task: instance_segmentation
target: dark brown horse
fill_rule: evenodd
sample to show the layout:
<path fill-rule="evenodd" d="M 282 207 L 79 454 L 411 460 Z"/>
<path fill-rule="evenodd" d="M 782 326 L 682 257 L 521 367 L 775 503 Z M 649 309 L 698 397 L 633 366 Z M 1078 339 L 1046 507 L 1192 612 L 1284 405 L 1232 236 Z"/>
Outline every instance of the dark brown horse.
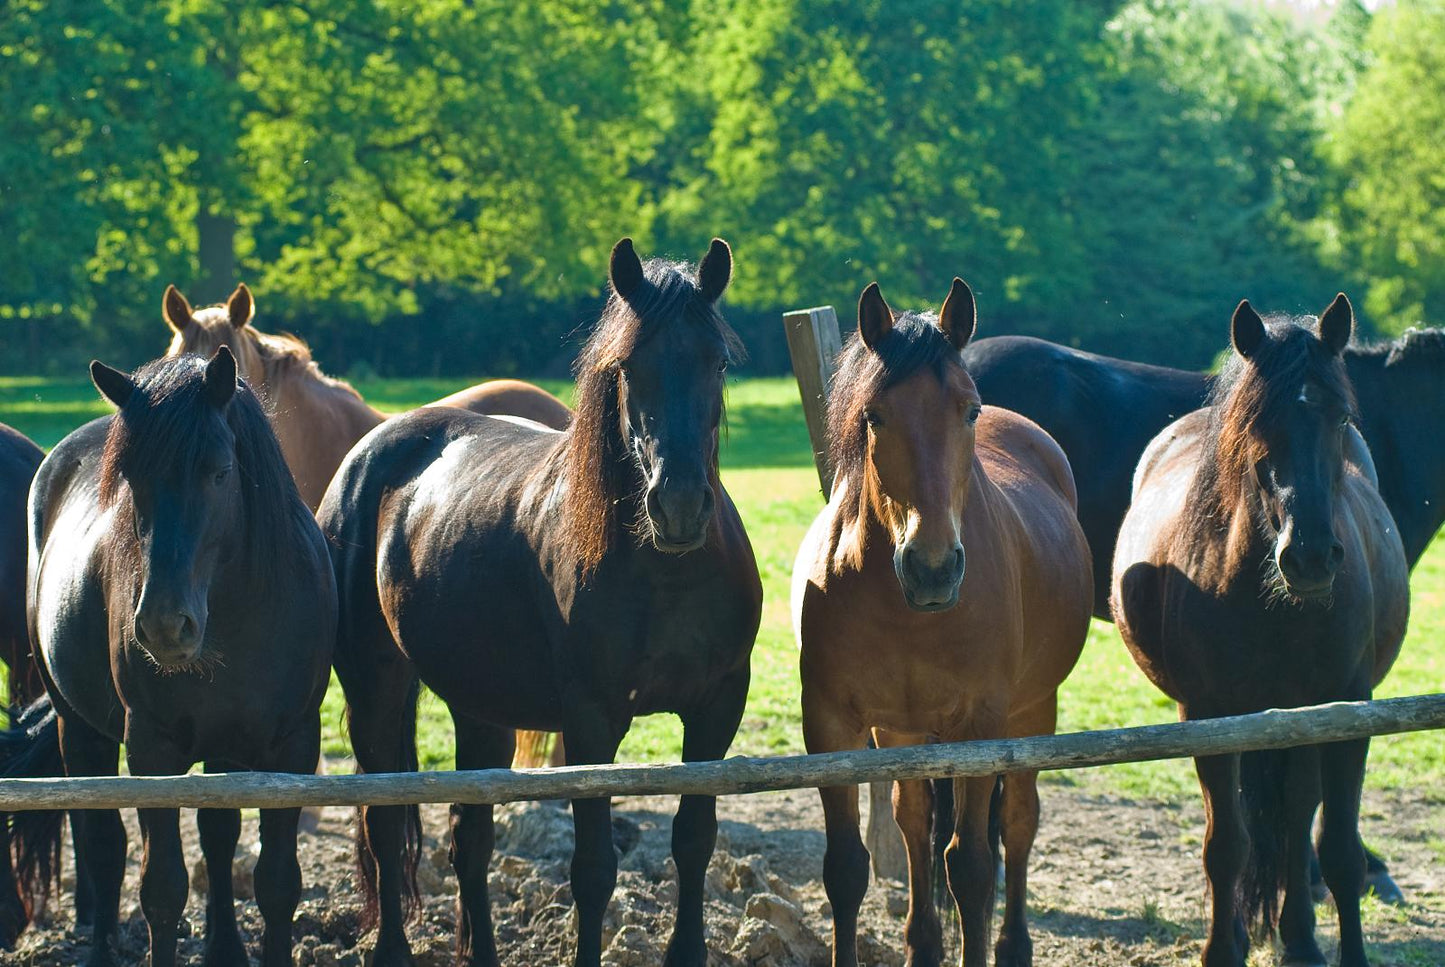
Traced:
<path fill-rule="evenodd" d="M 25 519 L 26 500 L 32 478 L 44 455 L 34 443 L 10 427 L 0 424 L 0 660 L 6 664 L 8 702 L 12 708 L 24 707 L 44 692 L 32 657 L 25 615 L 26 536 Z M 0 822 L 0 949 L 9 949 L 29 921 L 29 912 L 14 884 L 7 830 Z"/>
<path fill-rule="evenodd" d="M 1142 670 L 1179 705 L 1183 719 L 1197 719 L 1368 697 L 1397 656 L 1408 616 L 1408 571 L 1397 528 L 1380 496 L 1367 450 L 1352 425 L 1356 402 L 1341 356 L 1354 326 L 1351 305 L 1341 294 L 1318 320 L 1260 316 L 1244 301 L 1232 317 L 1233 357 L 1212 393 L 1210 406 L 1177 420 L 1153 439 L 1141 461 L 1114 558 L 1113 602 L 1116 624 Z M 1208 822 L 1203 854 L 1213 911 L 1203 957 L 1207 967 L 1243 967 L 1249 947 L 1246 921 L 1280 932 L 1288 965 L 1322 965 L 1308 880 L 1311 817 L 1323 801 L 1319 860 L 1339 915 L 1342 967 L 1366 965 L 1359 911 L 1359 890 L 1366 864 L 1356 825 L 1368 745 L 1367 739 L 1284 751 L 1196 758 Z"/>
<path fill-rule="evenodd" d="M 235 359 L 223 348 L 209 362 L 190 355 L 149 364 L 132 377 L 94 362 L 91 377 L 119 412 L 76 429 L 49 454 L 36 475 L 30 503 L 28 600 L 31 635 L 59 724 L 32 735 L 36 743 L 58 743 L 67 775 L 115 775 L 122 741 L 132 775 L 179 775 L 203 760 L 207 771 L 245 769 L 310 773 L 316 766 L 320 739 L 319 706 L 326 687 L 335 625 L 334 584 L 323 538 L 297 490 L 259 401 L 237 377 Z M 170 966 L 188 891 L 176 809 L 140 810 L 144 844 L 140 896 L 150 935 L 151 964 Z M 302 885 L 296 855 L 297 809 L 261 810 L 262 853 L 256 871 L 256 898 L 266 926 L 262 960 L 269 967 L 291 963 L 291 923 Z M 92 965 L 112 964 L 126 843 L 118 811 L 74 812 L 75 840 L 93 892 Z M 211 809 L 197 815 L 208 872 L 207 965 L 249 964 L 236 927 L 230 868 L 240 828 L 240 811 Z"/>
<path fill-rule="evenodd" d="M 328 491 L 318 516 L 331 542 L 342 606 L 336 668 L 346 694 L 351 737 L 359 765 L 366 773 L 416 769 L 415 706 L 420 680 L 448 704 L 456 728 L 458 769 L 505 767 L 512 760 L 514 727 L 563 732 L 569 764 L 610 762 L 634 716 L 670 710 L 682 718 L 684 760 L 723 757 L 740 722 L 748 688 L 750 655 L 760 616 L 761 586 L 747 536 L 717 473 L 725 371 L 742 347 L 715 307 L 731 275 L 731 252 L 717 239 L 698 268 L 656 260 L 642 264 L 626 238 L 611 253 L 612 296 L 577 365 L 576 417 L 566 432 L 439 407 L 422 409 L 389 422 L 350 453 Z M 403 929 L 403 891 L 418 835 L 415 809 L 364 808 L 359 839 L 366 886 L 379 900 L 378 966 L 412 962 Z M 686 795 L 675 819 L 672 839 L 680 885 L 676 925 L 665 960 L 672 967 L 704 965 L 703 880 L 716 837 L 715 799 Z M 490 807 L 453 807 L 451 856 L 459 881 L 458 958 L 462 963 L 497 964 L 486 883 L 494 836 Z M 576 842 L 570 881 L 578 912 L 577 965 L 600 964 L 603 914 L 617 880 L 608 800 L 573 802 Z"/>
<path fill-rule="evenodd" d="M 871 731 L 879 746 L 1053 733 L 1057 690 L 1082 651 L 1089 623 L 1092 581 L 1087 544 L 1077 521 L 1074 482 L 1064 453 L 1037 425 L 1007 410 L 984 406 L 958 355 L 975 330 L 974 300 L 966 284 L 957 279 L 936 320 L 916 312 L 894 317 L 875 284 L 865 290 L 859 303 L 859 330 L 842 355 L 829 402 L 829 448 L 836 475 L 829 503 L 815 520 L 799 552 L 793 575 L 793 615 L 800 646 L 804 737 L 809 753 L 861 748 Z M 996 875 L 988 822 L 997 777 L 957 780 L 954 835 L 945 855 L 948 882 L 963 919 L 963 964 L 978 967 L 987 962 Z M 833 963 L 839 967 L 855 966 L 857 913 L 868 881 L 868 853 L 859 837 L 857 787 L 821 789 L 827 829 L 824 880 L 834 912 Z M 1033 955 L 1026 920 L 1026 865 L 1039 820 L 1036 773 L 1012 773 L 1002 781 L 1001 819 L 1006 858 L 1006 904 L 996 963 L 1026 966 Z M 943 957 L 941 923 L 931 900 L 931 791 L 926 782 L 897 783 L 894 811 L 908 850 L 910 903 L 905 935 L 910 965 L 938 965 Z"/>

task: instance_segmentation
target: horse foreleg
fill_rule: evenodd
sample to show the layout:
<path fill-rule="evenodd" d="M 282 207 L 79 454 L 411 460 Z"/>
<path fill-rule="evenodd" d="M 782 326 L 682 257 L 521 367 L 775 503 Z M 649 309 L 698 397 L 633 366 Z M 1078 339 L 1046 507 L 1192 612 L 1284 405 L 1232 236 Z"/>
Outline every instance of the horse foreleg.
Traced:
<path fill-rule="evenodd" d="M 610 799 L 606 798 L 572 800 L 575 837 L 575 848 L 570 870 L 572 890 L 578 916 L 577 947 L 575 961 L 576 967 L 599 967 L 601 959 L 602 920 L 615 888 L 617 875 L 617 859 L 612 836 Z M 572 720 L 564 731 L 569 764 L 603 764 L 612 762 L 624 731 L 601 709 L 585 706 L 573 711 Z"/>
<path fill-rule="evenodd" d="M 151 967 L 171 967 L 175 964 L 178 927 L 186 903 L 188 883 L 179 832 L 179 811 L 175 809 L 138 809 L 143 845 L 140 891 L 141 906 L 149 931 Z M 183 770 L 167 770 L 167 774 L 178 774 Z M 141 772 L 140 774 L 166 774 L 157 772 Z"/>
<path fill-rule="evenodd" d="M 996 884 L 996 863 L 989 835 L 990 809 L 997 783 L 996 776 L 955 779 L 954 788 L 956 814 L 954 836 L 945 853 L 948 882 L 960 914 L 963 944 L 961 963 L 966 967 L 986 967 L 987 962 Z"/>
<path fill-rule="evenodd" d="M 280 967 L 291 964 L 293 920 L 300 897 L 302 880 L 297 854 L 297 835 L 301 812 L 299 808 L 263 809 L 260 813 L 260 834 L 261 850 L 254 873 L 255 896 L 265 927 L 262 946 L 262 964 L 266 967 Z M 266 757 L 262 767 L 278 771 L 306 774 L 314 769 L 320 753 L 320 734 L 318 717 L 292 734 L 290 738 Z"/>
<path fill-rule="evenodd" d="M 1286 774 L 1283 778 L 1286 796 L 1285 893 L 1279 919 L 1279 932 L 1284 948 L 1283 963 L 1289 967 L 1324 967 L 1326 962 L 1315 938 L 1315 916 L 1310 873 L 1314 849 L 1310 836 L 1311 824 L 1320 799 L 1319 748 L 1307 746 L 1290 750 L 1285 754 Z"/>
<path fill-rule="evenodd" d="M 679 882 L 678 905 L 673 934 L 668 946 L 664 962 L 665 967 L 705 967 L 707 960 L 703 916 L 705 872 L 716 845 L 717 825 L 715 796 L 683 796 L 673 824 L 671 845 Z M 714 690 L 715 700 L 705 707 L 689 710 L 683 717 L 684 732 L 682 758 L 686 762 L 710 761 L 724 758 L 740 723 L 746 700 L 749 676 L 745 673 L 719 684 Z"/>
<path fill-rule="evenodd" d="M 824 861 L 824 886 L 832 908 L 833 924 L 833 967 L 857 967 L 857 928 L 858 912 L 867 889 L 869 876 L 869 854 L 859 834 L 858 788 L 854 786 L 825 787 L 819 790 L 825 818 L 826 842 Z M 805 681 L 803 696 L 803 729 L 806 748 L 809 754 L 862 748 L 867 740 L 863 723 L 853 721 L 824 698 L 809 690 Z"/>
<path fill-rule="evenodd" d="M 1207 825 L 1203 853 L 1211 906 L 1211 921 L 1203 955 L 1204 967 L 1244 967 L 1248 949 L 1247 937 L 1238 907 L 1238 888 L 1248 853 L 1248 833 L 1243 820 L 1239 797 L 1239 756 L 1235 754 L 1195 758 L 1195 765 L 1203 793 Z"/>
<path fill-rule="evenodd" d="M 1359 807 L 1369 739 L 1335 743 L 1320 747 L 1320 769 L 1323 804 L 1319 856 L 1324 879 L 1334 897 L 1339 922 L 1340 940 L 1340 967 L 1365 967 L 1368 963 L 1364 948 L 1360 917 L 1359 886 L 1365 875 L 1365 858 L 1358 831 Z"/>
<path fill-rule="evenodd" d="M 931 839 L 934 806 L 932 788 L 930 781 L 900 781 L 893 784 L 892 813 L 906 849 L 909 890 L 909 904 L 905 927 L 906 967 L 936 967 L 943 962 L 942 926 L 933 898 L 933 857 Z M 875 730 L 874 735 L 877 747 L 884 748 L 923 744 L 927 736 L 901 734 Z"/>
<path fill-rule="evenodd" d="M 450 858 L 458 880 L 458 921 L 456 943 L 456 964 L 495 967 L 499 962 L 491 918 L 487 877 L 495 842 L 492 805 L 451 805 L 451 835 Z M 514 731 L 461 717 L 453 711 L 456 745 L 456 769 L 463 770 L 505 768 L 511 763 L 514 750 Z"/>
<path fill-rule="evenodd" d="M 198 809 L 196 820 L 209 883 L 205 933 L 205 967 L 245 967 L 249 962 L 237 928 L 232 879 L 233 860 L 241 828 L 240 811 L 235 809 Z M 207 762 L 206 772 L 220 771 Z"/>

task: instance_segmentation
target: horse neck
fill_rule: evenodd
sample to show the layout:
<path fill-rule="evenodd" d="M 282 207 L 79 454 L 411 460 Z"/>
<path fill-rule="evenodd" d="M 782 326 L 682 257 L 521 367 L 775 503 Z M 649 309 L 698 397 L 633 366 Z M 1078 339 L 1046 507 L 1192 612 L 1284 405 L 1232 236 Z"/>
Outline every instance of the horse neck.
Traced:
<path fill-rule="evenodd" d="M 1363 433 L 1378 473 L 1380 493 L 1397 523 L 1412 568 L 1445 520 L 1445 438 L 1434 429 L 1445 422 L 1445 394 L 1440 387 L 1440 367 L 1427 361 L 1401 360 L 1387 367 L 1384 353 L 1346 355 L 1349 376 L 1357 394 Z"/>

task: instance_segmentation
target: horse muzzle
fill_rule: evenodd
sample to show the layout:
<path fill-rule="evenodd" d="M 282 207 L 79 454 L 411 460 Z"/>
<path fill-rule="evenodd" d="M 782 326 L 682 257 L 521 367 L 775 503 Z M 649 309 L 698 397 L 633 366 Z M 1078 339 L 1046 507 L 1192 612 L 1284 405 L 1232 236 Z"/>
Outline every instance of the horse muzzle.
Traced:
<path fill-rule="evenodd" d="M 911 609 L 923 612 L 947 611 L 958 603 L 961 585 L 965 572 L 965 553 L 961 543 L 955 543 L 952 548 L 930 559 L 908 544 L 899 548 L 894 557 L 895 572 L 907 603 Z"/>
<path fill-rule="evenodd" d="M 204 636 L 204 619 L 185 608 L 142 608 L 137 611 L 134 621 L 134 634 L 136 641 L 147 653 L 155 663 L 163 668 L 182 666 L 194 661 L 200 652 Z"/>
<path fill-rule="evenodd" d="M 649 487 L 646 493 L 644 506 L 652 531 L 653 542 L 658 550 L 668 553 L 681 553 L 701 548 L 707 540 L 715 508 L 715 498 L 711 486 L 704 481 L 694 485 L 660 484 Z"/>
<path fill-rule="evenodd" d="M 1307 601 L 1316 601 L 1328 598 L 1332 592 L 1334 579 L 1344 558 L 1344 549 L 1341 542 L 1333 540 L 1305 549 L 1296 541 L 1281 541 L 1276 550 L 1275 560 L 1285 589 L 1291 596 Z"/>

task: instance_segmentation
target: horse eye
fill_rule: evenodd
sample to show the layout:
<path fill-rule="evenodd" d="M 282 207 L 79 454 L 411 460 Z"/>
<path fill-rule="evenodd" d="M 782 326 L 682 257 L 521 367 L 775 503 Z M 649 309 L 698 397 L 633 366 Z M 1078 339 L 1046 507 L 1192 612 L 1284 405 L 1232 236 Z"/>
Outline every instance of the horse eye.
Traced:
<path fill-rule="evenodd" d="M 1346 415 L 1341 417 L 1339 427 L 1342 431 L 1350 425 L 1351 421 L 1350 416 Z"/>
<path fill-rule="evenodd" d="M 875 410 L 865 410 L 864 419 L 868 426 L 873 427 L 879 427 L 882 423 L 881 417 Z"/>
<path fill-rule="evenodd" d="M 981 407 L 975 405 L 970 408 L 967 413 L 967 420 L 971 425 L 976 423 L 981 413 Z"/>
<path fill-rule="evenodd" d="M 219 470 L 214 474 L 213 481 L 217 486 L 223 483 L 230 472 L 230 468 L 229 467 Z"/>

